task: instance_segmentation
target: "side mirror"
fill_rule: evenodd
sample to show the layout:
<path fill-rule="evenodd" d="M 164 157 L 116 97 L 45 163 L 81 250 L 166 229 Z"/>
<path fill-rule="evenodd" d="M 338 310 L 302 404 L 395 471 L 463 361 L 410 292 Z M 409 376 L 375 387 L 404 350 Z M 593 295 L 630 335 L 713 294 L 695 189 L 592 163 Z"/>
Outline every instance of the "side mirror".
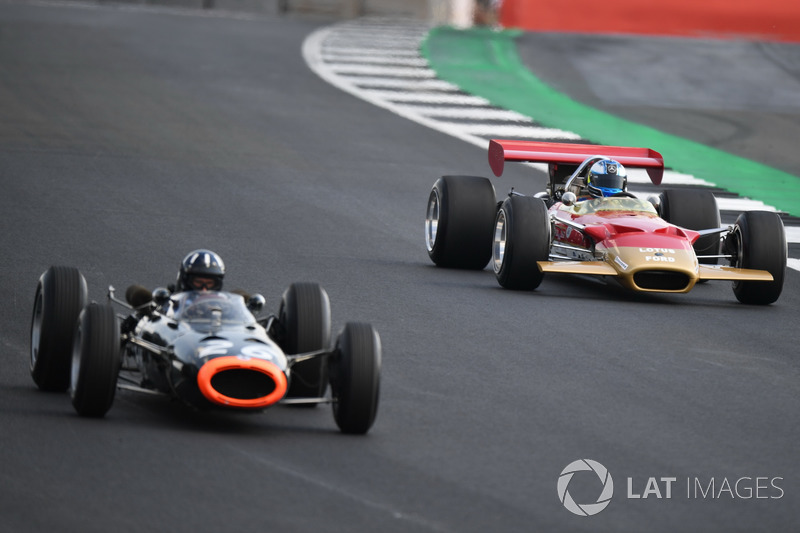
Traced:
<path fill-rule="evenodd" d="M 265 304 L 265 298 L 260 294 L 256 293 L 256 294 L 251 295 L 247 302 L 247 306 L 250 311 L 255 314 L 261 311 Z"/>
<path fill-rule="evenodd" d="M 561 199 L 562 203 L 567 206 L 571 206 L 577 201 L 577 197 L 576 196 L 573 192 L 569 191 L 562 193 Z"/>
<path fill-rule="evenodd" d="M 659 216 L 663 218 L 661 207 L 661 197 L 658 195 L 650 195 L 647 197 L 647 201 L 652 204 L 655 209 L 659 215 Z"/>
<path fill-rule="evenodd" d="M 152 295 L 152 300 L 157 306 L 161 306 L 169 301 L 171 293 L 167 288 L 160 287 L 153 290 Z"/>

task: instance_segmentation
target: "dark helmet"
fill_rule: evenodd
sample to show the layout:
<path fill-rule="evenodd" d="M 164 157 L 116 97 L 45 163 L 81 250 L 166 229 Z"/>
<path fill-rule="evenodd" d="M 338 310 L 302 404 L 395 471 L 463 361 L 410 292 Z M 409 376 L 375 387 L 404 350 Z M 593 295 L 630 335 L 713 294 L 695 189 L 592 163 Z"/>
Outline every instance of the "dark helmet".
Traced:
<path fill-rule="evenodd" d="M 201 288 L 196 285 L 197 281 L 195 278 L 206 278 L 210 280 L 210 283 L 202 288 L 209 290 L 221 290 L 225 271 L 225 266 L 220 256 L 210 250 L 200 249 L 191 252 L 183 259 L 178 276 L 177 287 L 177 292 L 186 291 L 197 290 Z"/>
<path fill-rule="evenodd" d="M 600 197 L 609 196 L 626 191 L 627 183 L 627 173 L 623 165 L 613 160 L 607 159 L 603 159 L 594 163 L 590 169 L 586 180 L 587 188 L 590 195 L 597 198 Z"/>

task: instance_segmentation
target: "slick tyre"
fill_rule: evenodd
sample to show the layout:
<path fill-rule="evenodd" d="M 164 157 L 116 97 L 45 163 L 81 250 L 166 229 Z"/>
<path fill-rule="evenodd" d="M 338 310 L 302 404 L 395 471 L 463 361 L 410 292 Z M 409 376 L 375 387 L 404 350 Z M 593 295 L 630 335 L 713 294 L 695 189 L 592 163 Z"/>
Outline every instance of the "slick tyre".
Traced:
<path fill-rule="evenodd" d="M 660 195 L 660 214 L 663 219 L 672 224 L 691 230 L 701 230 L 721 227 L 720 216 L 715 197 L 710 191 L 702 190 L 689 190 L 677 189 L 663 191 Z M 700 237 L 693 245 L 696 256 L 721 255 L 721 241 L 718 234 Z M 717 264 L 718 258 L 703 258 L 698 261 L 703 264 Z"/>
<path fill-rule="evenodd" d="M 78 317 L 88 298 L 87 282 L 76 268 L 52 265 L 39 279 L 35 295 L 31 325 L 30 372 L 35 383 L 40 390 L 64 392 L 70 384 L 70 370 L 73 340 Z"/>
<path fill-rule="evenodd" d="M 735 267 L 752 269 L 767 270 L 773 277 L 773 281 L 768 282 L 750 281 L 733 281 L 733 292 L 739 301 L 746 304 L 767 305 L 777 301 L 782 291 L 787 260 L 787 244 L 783 222 L 776 213 L 765 211 L 749 211 L 739 215 L 732 231 L 727 238 L 726 250 L 732 254 L 731 265 Z"/>
<path fill-rule="evenodd" d="M 454 268 L 479 270 L 485 268 L 491 257 L 492 228 L 497 208 L 497 202 L 494 187 L 489 179 L 475 176 L 444 176 L 435 182 L 428 199 L 425 226 L 426 247 L 430 258 L 437 266 Z"/>
<path fill-rule="evenodd" d="M 344 434 L 364 434 L 370 429 L 375 419 L 378 407 L 380 383 L 381 347 L 379 336 L 371 325 L 362 323 L 347 323 L 337 342 L 337 347 L 330 364 L 330 375 L 333 400 L 333 414 L 337 425 Z"/>
<path fill-rule="evenodd" d="M 73 345 L 70 392 L 73 406 L 80 416 L 93 417 L 103 417 L 111 407 L 115 396 L 117 380 L 121 363 L 121 349 L 119 328 L 116 315 L 110 306 L 91 302 L 80 315 Z"/>
<path fill-rule="evenodd" d="M 329 297 L 324 289 L 315 283 L 292 283 L 283 295 L 278 318 L 285 329 L 282 347 L 286 354 L 296 354 L 326 349 L 330 348 L 331 334 L 331 317 Z M 291 370 L 290 385 L 286 394 L 287 398 L 311 397 L 316 398 L 324 396 L 327 386 L 327 364 L 322 356 L 294 364 Z M 315 404 L 298 404 L 312 408 Z"/>
<path fill-rule="evenodd" d="M 546 205 L 541 199 L 532 197 L 511 196 L 503 202 L 497 214 L 493 242 L 493 253 L 492 257 L 493 267 L 497 280 L 502 287 L 515 290 L 533 290 L 539 286 L 544 275 L 538 268 L 537 261 L 548 261 L 551 239 L 551 229 Z"/>

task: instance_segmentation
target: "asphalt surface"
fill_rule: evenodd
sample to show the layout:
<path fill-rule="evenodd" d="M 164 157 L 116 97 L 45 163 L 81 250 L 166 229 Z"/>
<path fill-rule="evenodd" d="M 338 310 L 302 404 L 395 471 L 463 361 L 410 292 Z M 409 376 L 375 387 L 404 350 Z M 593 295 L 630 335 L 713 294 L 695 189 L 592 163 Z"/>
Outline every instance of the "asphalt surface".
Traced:
<path fill-rule="evenodd" d="M 299 54 L 304 36 L 326 21 L 300 18 L 230 17 L 112 6 L 0 3 L 0 214 L 3 226 L 0 331 L 4 372 L 0 373 L 0 529 L 4 531 L 517 531 L 777 531 L 800 527 L 800 468 L 796 460 L 800 368 L 794 336 L 800 301 L 800 274 L 790 269 L 780 302 L 764 309 L 737 304 L 728 283 L 706 283 L 687 295 L 643 296 L 571 277 L 548 277 L 534 294 L 502 291 L 489 272 L 448 271 L 432 267 L 423 248 L 424 204 L 433 181 L 444 173 L 485 173 L 486 155 L 482 150 L 400 118 L 330 87 L 308 70 Z M 330 292 L 335 327 L 349 320 L 371 320 L 384 344 L 382 397 L 376 424 L 366 438 L 339 435 L 329 409 L 275 408 L 261 415 L 196 414 L 178 405 L 121 391 L 105 420 L 79 419 L 65 395 L 37 392 L 28 372 L 30 314 L 36 279 L 51 264 L 74 265 L 86 275 L 92 299 L 103 300 L 106 287 L 138 283 L 153 287 L 173 282 L 182 255 L 201 246 L 218 251 L 228 266 L 227 286 L 262 292 L 273 310 L 291 281 L 318 281 Z M 572 516 L 559 502 L 556 485 L 563 467 L 580 458 L 597 459 L 615 476 L 615 496 L 607 509 L 592 518 Z M 758 498 L 686 497 L 685 480 L 727 482 L 759 477 L 770 479 Z M 642 494 L 649 478 L 676 477 L 673 498 L 626 499 L 627 477 L 634 493 Z M 589 478 L 570 486 L 574 499 L 588 501 L 598 494 Z M 509 168 L 509 184 L 524 171 Z"/>
<path fill-rule="evenodd" d="M 517 41 L 520 58 L 539 77 L 551 86 L 581 102 L 623 118 L 769 165 L 795 175 L 800 174 L 795 140 L 800 134 L 800 44 L 790 43 L 660 37 L 542 33 L 528 33 L 522 35 Z M 769 188 L 769 178 L 765 175 L 764 186 Z"/>

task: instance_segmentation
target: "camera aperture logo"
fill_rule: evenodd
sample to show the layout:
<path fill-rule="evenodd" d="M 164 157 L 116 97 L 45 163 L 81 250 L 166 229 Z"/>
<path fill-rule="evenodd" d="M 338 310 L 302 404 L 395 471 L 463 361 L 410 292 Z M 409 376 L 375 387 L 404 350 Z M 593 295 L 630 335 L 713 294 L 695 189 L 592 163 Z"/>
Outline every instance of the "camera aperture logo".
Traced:
<path fill-rule="evenodd" d="M 596 461 L 589 459 L 579 459 L 566 466 L 559 476 L 557 487 L 559 499 L 566 509 L 579 516 L 591 516 L 599 513 L 607 507 L 613 495 L 614 487 L 613 480 L 606 467 Z M 575 473 L 582 471 L 593 471 L 597 476 L 602 484 L 602 490 L 595 503 L 586 503 L 580 504 L 574 501 L 568 489 Z"/>
<path fill-rule="evenodd" d="M 786 495 L 782 485 L 784 478 L 780 476 L 765 476 L 741 475 L 735 478 L 723 477 L 686 477 L 684 482 L 676 476 L 648 476 L 645 481 L 641 478 L 627 477 L 627 494 L 622 496 L 633 502 L 644 500 L 648 498 L 670 500 L 679 496 L 685 486 L 685 499 L 704 500 L 780 500 Z M 579 516 L 592 516 L 601 512 L 609 505 L 614 493 L 614 483 L 611 475 L 605 466 L 598 462 L 590 459 L 579 459 L 566 466 L 559 476 L 557 484 L 558 497 L 563 506 L 572 513 Z M 599 491 L 596 501 L 591 501 Z"/>

